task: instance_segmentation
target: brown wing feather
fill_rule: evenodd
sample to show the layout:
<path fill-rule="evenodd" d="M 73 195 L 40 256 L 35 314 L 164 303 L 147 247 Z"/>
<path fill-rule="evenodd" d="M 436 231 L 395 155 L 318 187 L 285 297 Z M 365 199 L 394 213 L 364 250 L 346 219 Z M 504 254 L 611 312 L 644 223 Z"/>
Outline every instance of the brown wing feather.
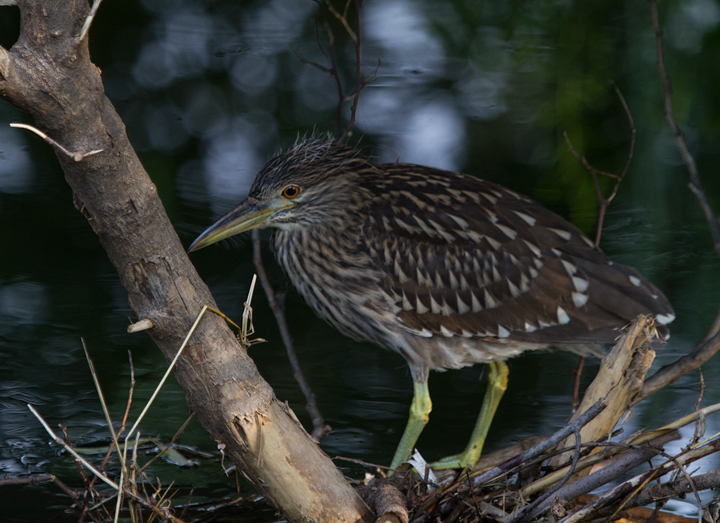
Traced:
<path fill-rule="evenodd" d="M 412 165 L 388 164 L 379 166 L 379 175 L 367 178 L 367 188 L 377 196 L 367 210 L 369 218 L 360 234 L 384 275 L 383 285 L 401 309 L 397 317 L 410 330 L 452 336 L 505 338 L 542 343 L 569 343 L 611 341 L 617 335 L 616 331 L 640 314 L 671 315 L 672 309 L 662 293 L 631 268 L 611 263 L 578 229 L 532 200 L 492 183 L 468 176 Z M 383 171 L 394 176 L 382 176 Z"/>

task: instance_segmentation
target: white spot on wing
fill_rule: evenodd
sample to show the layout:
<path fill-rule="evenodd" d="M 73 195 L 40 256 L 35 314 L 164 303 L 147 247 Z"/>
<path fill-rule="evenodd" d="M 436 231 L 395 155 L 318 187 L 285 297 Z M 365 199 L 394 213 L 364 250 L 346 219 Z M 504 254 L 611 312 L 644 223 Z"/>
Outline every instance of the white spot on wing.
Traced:
<path fill-rule="evenodd" d="M 405 292 L 403 292 L 403 298 L 402 296 L 403 306 L 403 310 L 408 311 L 414 310 L 412 305 L 405 294 Z"/>
<path fill-rule="evenodd" d="M 429 309 L 423 305 L 419 297 L 417 297 L 416 300 L 416 309 L 418 314 L 423 314 L 428 313 Z"/>
<path fill-rule="evenodd" d="M 639 278 L 633 275 L 630 275 L 628 278 L 633 285 L 637 287 L 640 287 L 642 282 L 641 281 Z"/>
<path fill-rule="evenodd" d="M 541 252 L 539 248 L 535 245 L 527 240 L 522 240 L 533 253 L 535 256 L 539 257 L 541 256 Z"/>
<path fill-rule="evenodd" d="M 570 322 L 570 318 L 566 311 L 562 308 L 563 307 L 558 306 L 557 311 L 557 315 L 559 324 L 562 325 L 566 324 Z"/>
<path fill-rule="evenodd" d="M 441 307 L 432 296 L 430 296 L 431 312 L 434 314 L 439 314 L 443 311 Z"/>
<path fill-rule="evenodd" d="M 580 235 L 581 238 L 586 244 L 587 245 L 592 248 L 595 248 L 595 244 L 588 238 L 584 235 Z"/>
<path fill-rule="evenodd" d="M 573 303 L 578 308 L 583 306 L 587 303 L 588 299 L 588 295 L 582 293 L 574 292 L 572 294 Z"/>
<path fill-rule="evenodd" d="M 481 195 L 490 201 L 493 205 L 496 204 L 497 200 L 497 198 L 485 192 L 480 192 Z"/>
<path fill-rule="evenodd" d="M 568 275 L 572 277 L 577 271 L 577 267 L 573 264 L 565 260 L 561 260 L 562 263 Z"/>
<path fill-rule="evenodd" d="M 485 238 L 493 249 L 498 251 L 501 247 L 501 246 L 500 242 L 489 236 L 485 236 Z"/>
<path fill-rule="evenodd" d="M 585 292 L 588 288 L 590 283 L 586 280 L 578 277 L 573 277 L 572 280 L 573 284 L 575 288 L 578 292 Z"/>
<path fill-rule="evenodd" d="M 551 231 L 563 239 L 567 241 L 571 240 L 571 236 L 572 236 L 570 232 L 565 230 L 554 228 L 547 228 Z"/>
<path fill-rule="evenodd" d="M 498 325 L 498 337 L 502 338 L 506 338 L 509 337 L 510 333 L 506 328 L 500 325 Z"/>
<path fill-rule="evenodd" d="M 533 332 L 537 330 L 534 326 L 527 322 L 525 322 L 525 331 L 528 332 Z"/>
<path fill-rule="evenodd" d="M 484 294 L 485 304 L 486 308 L 491 309 L 496 307 L 497 306 L 497 302 L 495 300 L 485 288 L 484 290 Z"/>
<path fill-rule="evenodd" d="M 476 243 L 480 243 L 484 237 L 482 234 L 476 233 L 478 232 L 471 230 L 467 230 L 469 231 L 465 231 L 466 235 L 473 241 Z"/>
<path fill-rule="evenodd" d="M 514 240 L 517 236 L 517 232 L 511 228 L 499 223 L 495 223 L 494 225 L 505 234 L 505 235 Z"/>
<path fill-rule="evenodd" d="M 483 207 L 483 209 L 488 216 L 491 222 L 495 224 L 498 220 L 497 215 L 492 211 L 486 207 Z"/>
<path fill-rule="evenodd" d="M 453 220 L 464 230 L 468 228 L 469 224 L 463 219 L 459 217 L 449 214 L 448 213 L 448 217 L 449 217 Z"/>
<path fill-rule="evenodd" d="M 662 315 L 657 315 L 656 317 L 656 321 L 662 325 L 665 325 L 672 322 L 675 318 L 676 317 L 674 313 L 668 313 L 670 314 Z"/>
<path fill-rule="evenodd" d="M 457 289 L 459 285 L 459 283 L 454 273 L 452 271 L 447 274 L 449 274 L 449 278 L 450 288 L 453 289 Z"/>
<path fill-rule="evenodd" d="M 446 328 L 445 326 L 442 326 L 440 327 L 442 335 L 446 337 L 453 337 L 454 335 L 454 333 L 453 333 Z"/>
<path fill-rule="evenodd" d="M 513 211 L 516 215 L 526 222 L 530 227 L 534 226 L 536 222 L 535 218 L 529 215 L 519 211 Z"/>
<path fill-rule="evenodd" d="M 469 306 L 464 302 L 462 300 L 458 295 L 457 297 L 458 313 L 460 314 L 464 314 L 470 311 L 471 310 Z"/>
<path fill-rule="evenodd" d="M 483 308 L 479 301 L 475 295 L 475 294 L 471 292 L 471 301 L 472 311 L 475 312 L 479 312 L 484 309 Z"/>
<path fill-rule="evenodd" d="M 408 279 L 405 274 L 402 270 L 399 264 L 397 258 L 395 261 L 394 268 L 395 274 L 398 278 L 399 284 L 403 284 L 408 281 Z"/>

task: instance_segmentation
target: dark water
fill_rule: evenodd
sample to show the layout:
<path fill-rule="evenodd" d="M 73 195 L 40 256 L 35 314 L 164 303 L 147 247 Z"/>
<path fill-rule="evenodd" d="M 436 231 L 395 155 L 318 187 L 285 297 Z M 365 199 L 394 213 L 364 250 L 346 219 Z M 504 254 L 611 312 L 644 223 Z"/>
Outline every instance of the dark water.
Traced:
<path fill-rule="evenodd" d="M 362 92 L 353 139 L 382 161 L 404 160 L 477 174 L 532 196 L 592 235 L 597 221 L 597 198 L 591 178 L 563 142 L 563 132 L 600 169 L 620 173 L 627 157 L 630 130 L 610 80 L 623 92 L 635 122 L 638 137 L 630 171 L 608 215 L 601 245 L 615 260 L 635 266 L 665 292 L 677 311 L 671 342 L 657 355 L 657 368 L 692 349 L 703 338 L 718 309 L 718 263 L 702 213 L 686 186 L 687 174 L 664 121 L 649 12 L 645 2 L 511 2 L 367 0 L 362 14 L 363 72 L 368 76 L 381 59 L 376 80 Z M 257 2 L 148 1 L 103 3 L 90 37 L 92 56 L 102 70 L 108 96 L 116 106 L 180 236 L 186 244 L 245 195 L 256 172 L 274 152 L 313 132 L 334 131 L 338 94 L 330 76 L 302 60 L 329 64 L 315 42 L 315 2 L 296 0 Z M 108 432 L 82 349 L 81 336 L 92 354 L 116 425 L 124 412 L 129 384 L 128 350 L 132 355 L 137 383 L 130 417 L 134 420 L 166 368 L 165 360 L 143 334 L 128 335 L 125 328 L 134 317 L 116 275 L 85 220 L 72 206 L 72 197 L 50 148 L 37 138 L 6 124 L 31 121 L 4 101 L 0 106 L 0 474 L 14 476 L 53 472 L 75 488 L 82 484 L 73 462 L 53 444 L 25 406 L 30 402 L 55 427 L 62 422 L 76 446 L 107 442 Z M 327 453 L 387 464 L 404 426 L 412 391 L 410 376 L 401 357 L 342 337 L 315 317 L 289 288 L 288 317 L 302 364 L 333 433 L 321 442 Z M 660 5 L 677 118 L 696 157 L 712 205 L 720 210 L 720 189 L 717 175 L 720 130 L 719 5 L 711 0 L 694 0 Z M 491 450 L 530 435 L 550 433 L 564 424 L 569 415 L 575 356 L 562 353 L 527 354 L 511 361 L 510 385 L 486 445 Z M 472 428 L 485 386 L 479 367 L 430 376 L 435 411 L 418 447 L 429 460 L 461 449 Z M 253 272 L 249 239 L 243 237 L 193 254 L 192 258 L 226 314 L 238 320 Z M 267 304 L 260 292 L 254 300 L 256 333 L 269 341 L 250 350 L 263 375 L 308 427 L 309 420 Z M 699 373 L 693 372 L 635 409 L 625 432 L 663 425 L 691 411 L 700 392 Z M 31 521 L 77 519 L 62 512 L 69 502 L 53 486 L 0 488 L 0 515 Z M 235 477 L 225 478 L 216 459 L 189 469 L 158 462 L 149 473 L 200 498 L 234 496 Z M 140 427 L 142 433 L 168 441 L 189 415 L 183 392 L 171 378 Z M 347 94 L 352 92 L 354 54 L 341 27 L 331 20 L 337 42 L 334 51 Z M 1 7 L 0 44 L 10 48 L 19 31 L 18 8 Z M 717 360 L 705 365 L 703 406 L 720 401 Z M 216 451 L 211 439 L 194 420 L 179 441 L 206 451 Z M 280 271 L 272 265 L 270 274 L 279 290 L 288 287 Z M 587 386 L 598 365 L 589 361 L 583 383 Z M 673 505 L 678 512 L 693 513 L 692 501 Z M 360 468 L 339 462 L 351 476 L 362 477 Z M 716 417 L 707 420 L 708 434 L 720 431 Z M 701 468 L 718 468 L 718 459 L 709 459 Z M 328 45 L 321 23 L 320 41 Z"/>

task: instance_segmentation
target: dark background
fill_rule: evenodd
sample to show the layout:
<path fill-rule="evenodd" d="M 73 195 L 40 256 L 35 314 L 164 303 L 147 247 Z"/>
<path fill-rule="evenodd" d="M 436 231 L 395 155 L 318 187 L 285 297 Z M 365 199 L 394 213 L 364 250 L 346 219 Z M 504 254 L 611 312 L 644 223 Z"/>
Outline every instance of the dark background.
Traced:
<path fill-rule="evenodd" d="M 578 159 L 568 152 L 562 133 L 598 168 L 619 174 L 627 157 L 631 130 L 611 83 L 623 92 L 635 122 L 638 140 L 629 174 L 607 216 L 601 247 L 615 260 L 635 266 L 665 292 L 678 313 L 669 345 L 657 354 L 657 368 L 690 351 L 704 336 L 718 309 L 718 264 L 704 218 L 687 184 L 687 174 L 664 118 L 648 3 L 610 1 L 554 2 L 367 0 L 362 13 L 363 73 L 369 76 L 381 59 L 376 80 L 362 92 L 352 141 L 380 160 L 413 162 L 471 173 L 506 185 L 540 201 L 594 237 L 599 202 L 591 178 Z M 311 0 L 236 1 L 104 1 L 90 33 L 91 55 L 102 71 L 107 93 L 125 122 L 129 137 L 160 193 L 169 216 L 186 245 L 245 195 L 256 172 L 271 155 L 312 133 L 334 132 L 338 95 L 332 78 L 306 61 L 330 65 L 324 52 L 329 38 Z M 35 136 L 6 124 L 33 121 L 5 102 L 0 102 L 0 475 L 56 474 L 73 487 L 82 485 L 72 460 L 54 446 L 25 406 L 31 402 L 53 426 L 63 423 L 77 446 L 107 442 L 108 432 L 79 340 L 83 336 L 94 359 L 115 422 L 122 418 L 129 385 L 128 350 L 132 351 L 137 383 L 131 416 L 134 420 L 167 366 L 161 354 L 143 334 L 127 335 L 126 326 L 134 318 L 117 276 L 84 218 L 77 211 L 51 148 Z M 333 433 L 322 441 L 325 452 L 387 465 L 405 423 L 412 390 L 407 368 L 400 356 L 345 339 L 315 317 L 291 289 L 276 266 L 268 266 L 276 288 L 287 291 L 288 318 L 302 364 Z M 720 124 L 720 4 L 713 0 L 690 0 L 659 5 L 676 117 L 697 160 L 711 204 L 720 210 L 718 167 Z M 488 451 L 530 435 L 551 433 L 569 418 L 575 355 L 556 353 L 526 354 L 511 361 L 510 385 L 490 433 Z M 428 460 L 461 450 L 471 430 L 484 392 L 483 366 L 430 376 L 434 410 L 418 446 Z M 253 272 L 249 238 L 241 237 L 191 255 L 225 313 L 238 321 Z M 256 334 L 269 341 L 250 350 L 262 374 L 308 427 L 303 398 L 293 378 L 272 316 L 260 291 L 254 301 Z M 625 431 L 661 426 L 693 410 L 701 388 L 697 370 L 634 409 Z M 69 501 L 52 486 L 0 488 L 0 517 L 35 521 L 76 521 L 76 516 L 62 514 Z M 235 477 L 224 477 L 217 461 L 210 460 L 190 469 L 159 462 L 149 473 L 181 488 L 180 500 L 194 487 L 194 499 L 236 496 Z M 171 379 L 141 426 L 142 433 L 168 441 L 189 414 L 182 390 Z M 338 21 L 322 9 L 336 37 L 335 54 L 348 95 L 354 90 L 354 51 Z M 18 8 L 0 7 L 0 45 L 10 48 L 20 32 Z M 194 420 L 179 441 L 206 451 L 216 451 L 214 442 Z M 717 360 L 706 365 L 703 406 L 720 401 Z M 361 468 L 338 461 L 350 477 L 362 478 Z M 677 512 L 693 514 L 693 502 L 671 504 Z M 598 365 L 589 361 L 582 383 L 587 386 Z M 716 418 L 707 419 L 708 433 L 720 431 Z M 717 459 L 710 459 L 702 468 L 718 468 Z"/>

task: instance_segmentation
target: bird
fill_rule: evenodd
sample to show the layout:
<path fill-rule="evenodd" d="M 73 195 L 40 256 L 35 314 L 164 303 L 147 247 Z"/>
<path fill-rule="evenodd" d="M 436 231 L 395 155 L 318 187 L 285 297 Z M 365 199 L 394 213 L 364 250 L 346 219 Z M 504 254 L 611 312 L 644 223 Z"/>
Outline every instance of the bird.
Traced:
<path fill-rule="evenodd" d="M 406 463 L 428 419 L 432 406 L 428 385 L 429 371 L 461 368 L 478 363 L 488 363 L 488 388 L 471 437 L 464 451 L 434 463 L 435 469 L 472 467 L 480 457 L 490 424 L 507 384 L 509 369 L 504 361 L 523 352 L 554 347 L 584 354 L 602 354 L 600 347 L 617 339 L 620 330 L 641 314 L 654 317 L 658 339 L 670 337 L 667 326 L 676 316 L 663 293 L 633 268 L 613 262 L 579 229 L 532 199 L 500 185 L 471 175 L 406 163 L 378 163 L 355 148 L 329 139 L 302 138 L 289 150 L 274 157 L 258 172 L 246 199 L 202 233 L 189 247 L 189 253 L 254 228 L 271 229 L 270 247 L 287 278 L 316 314 L 346 336 L 398 352 L 408 363 L 414 386 L 408 422 L 389 468 L 397 469 Z"/>

